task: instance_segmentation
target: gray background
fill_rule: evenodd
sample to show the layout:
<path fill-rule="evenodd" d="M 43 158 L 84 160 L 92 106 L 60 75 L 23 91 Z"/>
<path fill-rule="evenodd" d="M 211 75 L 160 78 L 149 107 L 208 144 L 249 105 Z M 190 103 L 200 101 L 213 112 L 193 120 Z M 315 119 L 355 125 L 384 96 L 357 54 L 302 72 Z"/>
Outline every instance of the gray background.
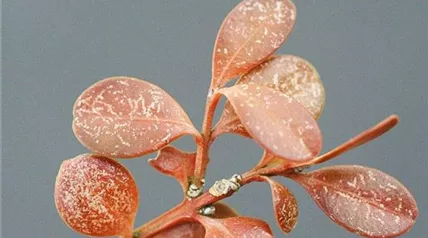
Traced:
<path fill-rule="evenodd" d="M 83 90 L 98 80 L 114 75 L 125 75 L 143 78 L 160 86 L 174 96 L 185 109 L 198 128 L 201 124 L 205 96 L 210 78 L 212 46 L 219 26 L 224 17 L 237 1 L 90 0 L 3 0 L 3 22 L 3 79 L 2 198 L 2 237 L 80 237 L 63 224 L 56 212 L 53 200 L 54 180 L 61 161 L 87 151 L 76 140 L 71 129 L 71 112 L 74 101 Z M 428 97 L 427 69 L 428 63 L 428 1 L 368 0 L 336 1 L 295 0 L 299 13 L 295 30 L 280 52 L 296 54 L 310 60 L 318 69 L 325 84 L 327 105 L 319 123 L 324 135 L 324 152 L 394 112 L 401 116 L 401 124 L 390 133 L 368 145 L 342 156 L 329 164 L 360 164 L 378 168 L 396 177 L 406 185 L 418 200 L 421 216 L 407 237 L 428 237 L 427 217 L 428 211 L 427 183 L 428 179 L 427 139 Z M 181 200 L 180 188 L 173 179 L 162 176 L 148 166 L 145 160 L 151 156 L 124 162 L 134 175 L 140 187 L 141 206 L 136 223 L 140 224 L 168 209 Z M 207 183 L 246 170 L 256 163 L 262 152 L 253 142 L 232 135 L 219 138 L 212 149 Z M 293 182 L 280 179 L 294 191 L 300 202 L 300 218 L 292 237 L 349 237 L 353 236 L 334 224 L 317 208 L 304 191 Z M 227 201 L 243 214 L 260 217 L 271 223 L 276 235 L 281 236 L 272 216 L 269 186 L 256 184 L 244 188 Z M 189 150 L 194 148 L 191 138 L 185 138 L 174 144 Z"/>

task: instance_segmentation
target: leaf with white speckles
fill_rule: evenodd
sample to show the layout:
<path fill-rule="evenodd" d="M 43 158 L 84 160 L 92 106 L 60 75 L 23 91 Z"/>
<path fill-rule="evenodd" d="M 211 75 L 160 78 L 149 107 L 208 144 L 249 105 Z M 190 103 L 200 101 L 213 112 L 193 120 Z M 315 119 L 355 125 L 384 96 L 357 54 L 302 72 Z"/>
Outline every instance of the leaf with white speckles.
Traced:
<path fill-rule="evenodd" d="M 221 201 L 214 204 L 213 205 L 215 208 L 215 212 L 213 216 L 211 217 L 216 218 L 222 218 L 235 217 L 239 216 L 239 215 L 236 210 L 232 208 L 232 207 Z"/>
<path fill-rule="evenodd" d="M 206 229 L 206 234 L 205 238 L 234 238 L 238 237 L 257 238 L 261 237 L 266 238 L 273 237 L 271 229 L 267 223 L 263 221 L 254 218 L 246 217 L 236 217 L 221 219 L 215 219 L 204 216 L 198 216 L 197 220 L 198 219 Z"/>
<path fill-rule="evenodd" d="M 89 154 L 84 154 L 71 159 L 64 161 L 61 166 L 55 184 L 55 204 L 60 215 L 66 224 L 75 231 L 92 236 L 106 236 L 127 235 L 132 232 L 133 224 L 138 207 L 139 199 L 136 183 L 128 170 L 117 162 L 110 158 Z"/>
<path fill-rule="evenodd" d="M 188 153 L 180 150 L 172 146 L 167 146 L 159 151 L 157 157 L 149 160 L 149 164 L 157 170 L 162 173 L 172 177 L 176 178 L 180 184 L 185 194 L 188 189 L 189 181 L 189 177 L 194 176 L 195 163 L 196 153 Z"/>
<path fill-rule="evenodd" d="M 218 87 L 222 86 L 232 79 L 247 72 L 247 71 L 256 66 L 276 50 L 283 44 L 293 28 L 296 16 L 296 9 L 294 4 L 289 0 L 267 0 L 263 1 L 257 0 L 244 0 L 229 13 L 222 24 L 219 31 L 214 48 L 212 72 L 213 76 L 212 87 Z"/>
<path fill-rule="evenodd" d="M 248 132 L 259 144 L 269 152 L 275 155 L 291 161 L 308 161 L 320 152 L 322 144 L 322 137 L 316 121 L 306 109 L 292 98 L 276 90 L 250 82 L 251 83 L 237 85 L 219 90 L 218 92 L 225 95 Z"/>
<path fill-rule="evenodd" d="M 179 137 L 187 134 L 198 135 L 197 131 L 193 126 L 187 115 L 178 103 L 161 88 L 142 80 L 126 77 L 113 77 L 98 82 L 83 92 L 76 101 L 73 112 L 74 117 L 73 124 L 74 133 L 81 143 L 93 151 L 106 156 L 124 158 L 134 158 L 158 150 Z"/>
<path fill-rule="evenodd" d="M 363 236 L 372 237 L 396 237 L 408 231 L 414 224 L 418 216 L 418 208 L 415 200 L 408 190 L 398 181 L 394 178 L 376 169 L 353 165 L 346 166 L 333 166 L 311 172 L 307 174 L 294 174 L 289 177 L 301 184 L 308 192 L 319 207 L 335 222 L 350 231 Z"/>
<path fill-rule="evenodd" d="M 285 187 L 279 183 L 273 180 L 268 177 L 261 177 L 270 184 L 272 193 L 272 197 L 274 209 L 276 220 L 282 231 L 286 233 L 290 233 L 297 224 L 298 212 L 298 205 L 297 201 L 292 193 Z"/>
<path fill-rule="evenodd" d="M 291 55 L 281 55 L 272 57 L 258 66 L 242 77 L 240 79 L 237 84 L 252 82 L 272 88 L 286 94 L 294 99 L 301 104 L 312 114 L 315 119 L 318 119 L 323 110 L 325 99 L 325 93 L 324 88 L 318 73 L 311 63 L 299 57 Z M 213 135 L 215 137 L 225 133 L 235 133 L 244 136 L 249 136 L 233 109 L 230 103 L 226 103 L 224 112 L 214 130 Z"/>
<path fill-rule="evenodd" d="M 171 227 L 172 228 L 162 230 L 162 231 L 150 237 L 151 238 L 169 238 L 173 237 L 188 238 L 200 238 L 205 236 L 205 229 L 199 222 L 193 221 L 187 221 L 180 223 Z"/>

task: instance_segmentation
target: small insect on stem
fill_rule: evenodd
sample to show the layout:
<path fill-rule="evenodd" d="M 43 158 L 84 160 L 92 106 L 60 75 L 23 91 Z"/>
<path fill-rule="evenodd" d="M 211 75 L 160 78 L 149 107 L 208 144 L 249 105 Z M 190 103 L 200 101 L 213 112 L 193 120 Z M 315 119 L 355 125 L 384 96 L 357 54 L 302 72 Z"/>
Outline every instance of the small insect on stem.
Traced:
<path fill-rule="evenodd" d="M 222 179 L 218 181 L 215 182 L 213 186 L 209 189 L 209 193 L 214 196 L 217 197 L 224 195 L 230 192 L 231 191 L 236 191 L 241 187 L 240 183 L 242 179 L 241 175 L 235 174 L 229 179 Z"/>
<path fill-rule="evenodd" d="M 199 187 L 195 184 L 191 183 L 188 189 L 186 195 L 190 198 L 195 198 L 201 195 L 202 194 L 205 182 L 205 178 L 202 178 L 201 181 L 201 185 L 203 186 Z"/>
<path fill-rule="evenodd" d="M 215 214 L 215 210 L 216 210 L 214 206 L 213 205 L 209 205 L 204 207 L 203 207 L 199 209 L 199 214 L 206 216 L 211 216 Z"/>

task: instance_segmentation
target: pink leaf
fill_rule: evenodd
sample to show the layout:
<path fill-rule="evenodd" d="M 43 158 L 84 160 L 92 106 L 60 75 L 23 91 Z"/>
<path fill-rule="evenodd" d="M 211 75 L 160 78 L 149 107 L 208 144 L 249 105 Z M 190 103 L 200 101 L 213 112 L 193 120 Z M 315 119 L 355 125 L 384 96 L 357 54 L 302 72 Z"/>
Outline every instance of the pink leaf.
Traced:
<path fill-rule="evenodd" d="M 239 215 L 235 209 L 225 203 L 220 201 L 212 205 L 215 207 L 215 212 L 213 216 L 215 218 L 224 218 L 235 217 L 239 216 Z"/>
<path fill-rule="evenodd" d="M 289 176 L 302 185 L 308 192 L 316 203 L 332 220 L 350 231 L 362 236 L 373 237 L 396 237 L 408 231 L 414 224 L 418 216 L 418 208 L 415 200 L 408 190 L 398 181 L 394 178 L 376 169 L 352 165 L 354 166 L 334 166 L 314 171 L 308 174 L 296 174 Z"/>
<path fill-rule="evenodd" d="M 281 55 L 272 57 L 253 69 L 248 73 L 240 78 L 237 84 L 252 82 L 272 88 L 288 95 L 304 106 L 312 115 L 317 120 L 323 111 L 325 99 L 325 93 L 324 88 L 318 73 L 311 63 L 299 57 L 291 55 Z M 233 107 L 227 102 L 222 116 L 215 128 L 212 136 L 217 136 L 223 133 L 230 132 L 249 137 L 238 117 L 234 112 Z"/>
<path fill-rule="evenodd" d="M 150 165 L 156 169 L 160 172 L 169 176 L 176 178 L 180 184 L 185 194 L 188 189 L 189 181 L 189 177 L 193 176 L 195 167 L 195 163 L 196 153 L 187 153 L 180 150 L 172 146 L 167 146 L 159 151 L 157 157 L 149 160 Z"/>
<path fill-rule="evenodd" d="M 198 219 L 202 224 L 205 228 L 206 232 L 205 238 L 233 238 L 240 237 L 257 238 L 261 237 L 265 238 L 273 237 L 272 231 L 267 223 L 261 220 L 256 219 L 247 217 L 236 217 L 221 219 L 213 219 L 208 217 L 202 216 L 198 216 L 197 220 Z"/>
<path fill-rule="evenodd" d="M 75 103 L 74 110 L 73 130 L 81 143 L 91 150 L 103 155 L 124 158 L 132 158 L 156 151 L 179 137 L 186 134 L 198 135 L 198 133 L 181 107 L 173 98 L 160 88 L 145 81 L 126 77 L 113 77 L 98 82 L 90 87 L 81 94 Z"/>
<path fill-rule="evenodd" d="M 205 236 L 205 229 L 199 222 L 191 221 L 186 221 L 172 227 L 168 229 L 162 231 L 149 238 L 170 238 L 174 237 L 185 238 L 200 238 Z"/>
<path fill-rule="evenodd" d="M 279 183 L 267 177 L 261 177 L 270 184 L 271 187 L 273 203 L 276 220 L 282 231 L 286 233 L 290 233 L 297 224 L 298 212 L 298 205 L 297 201 L 294 196 L 287 188 L 283 186 Z"/>
<path fill-rule="evenodd" d="M 304 161 L 309 160 L 315 156 L 321 151 L 322 141 L 321 133 L 316 122 L 308 111 L 297 102 L 287 95 L 267 87 L 262 86 L 252 83 L 236 85 L 232 87 L 219 90 L 220 93 L 226 96 L 251 137 L 255 139 L 269 152 L 277 156 L 293 161 Z"/>
<path fill-rule="evenodd" d="M 60 215 L 66 224 L 75 231 L 92 236 L 108 236 L 123 235 L 132 232 L 132 228 L 138 205 L 139 198 L 136 184 L 132 176 L 127 169 L 112 159 L 100 156 L 89 154 L 84 154 L 71 159 L 64 161 L 61 166 L 56 180 L 55 189 L 55 204 Z"/>
<path fill-rule="evenodd" d="M 283 44 L 293 28 L 296 16 L 296 10 L 294 4 L 289 0 L 267 0 L 263 1 L 257 0 L 244 0 L 231 11 L 225 19 L 220 28 L 214 48 L 213 59 L 213 79 L 212 86 L 217 87 L 222 86 L 230 80 L 246 72 L 257 65 L 276 50 Z"/>

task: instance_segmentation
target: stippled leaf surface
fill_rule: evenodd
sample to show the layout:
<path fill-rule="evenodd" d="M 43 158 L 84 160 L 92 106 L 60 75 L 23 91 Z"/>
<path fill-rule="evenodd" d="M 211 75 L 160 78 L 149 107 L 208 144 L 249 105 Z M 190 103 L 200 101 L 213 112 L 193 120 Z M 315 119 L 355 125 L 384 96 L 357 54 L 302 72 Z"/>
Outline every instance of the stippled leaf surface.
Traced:
<path fill-rule="evenodd" d="M 285 187 L 276 181 L 267 177 L 262 178 L 269 183 L 271 188 L 273 204 L 275 215 L 276 220 L 279 226 L 283 232 L 287 233 L 291 232 L 297 223 L 298 213 L 298 204 L 296 199 L 292 193 Z"/>
<path fill-rule="evenodd" d="M 306 109 L 292 98 L 276 90 L 251 82 L 250 83 L 237 85 L 219 90 L 219 93 L 225 95 L 247 131 L 259 144 L 269 152 L 277 156 L 293 161 L 304 161 L 309 160 L 315 156 L 320 152 L 322 144 L 322 137 L 316 121 Z"/>
<path fill-rule="evenodd" d="M 234 238 L 238 237 L 257 238 L 261 237 L 265 238 L 273 237 L 272 231 L 267 223 L 263 221 L 254 218 L 246 217 L 236 217 L 221 219 L 215 219 L 203 216 L 198 216 L 198 220 L 202 223 L 206 230 L 206 234 L 205 238 Z"/>
<path fill-rule="evenodd" d="M 55 204 L 60 215 L 66 224 L 75 231 L 92 236 L 108 236 L 121 235 L 132 230 L 133 223 L 138 206 L 138 195 L 137 186 L 132 176 L 127 169 L 112 159 L 96 155 L 88 154 L 84 154 L 71 159 L 64 161 L 61 166 L 56 180 L 55 189 Z"/>
<path fill-rule="evenodd" d="M 182 135 L 189 134 L 197 135 L 198 133 L 179 104 L 161 88 L 142 80 L 126 77 L 113 77 L 98 82 L 83 92 L 76 101 L 73 112 L 73 129 L 76 136 L 82 144 L 94 152 L 107 156 L 123 158 L 137 157 L 158 150 Z"/>
<path fill-rule="evenodd" d="M 332 220 L 350 231 L 363 236 L 372 237 L 395 237 L 408 231 L 414 224 L 418 216 L 418 209 L 415 200 L 408 190 L 398 181 L 394 178 L 376 169 L 353 165 L 347 166 L 333 166 L 311 172 L 307 174 L 294 174 L 291 178 L 301 184 L 308 192 L 312 197 L 315 202 Z"/>
<path fill-rule="evenodd" d="M 293 55 L 281 55 L 272 57 L 253 69 L 245 75 L 241 77 L 237 84 L 252 82 L 269 87 L 278 91 L 286 94 L 294 99 L 305 107 L 312 115 L 317 120 L 322 112 L 325 100 L 325 91 L 319 75 L 317 71 L 311 63 L 304 59 Z M 244 136 L 248 136 L 244 128 L 230 103 L 226 103 L 224 111 L 222 116 L 215 128 L 214 135 L 216 136 L 223 133 L 231 132 L 239 134 Z"/>
<path fill-rule="evenodd" d="M 193 176 L 195 165 L 196 153 L 188 153 L 180 150 L 172 146 L 167 146 L 159 151 L 157 157 L 149 160 L 149 164 L 157 170 L 162 173 L 169 176 L 176 178 L 180 184 L 185 194 L 188 189 L 189 181 L 189 177 Z"/>
<path fill-rule="evenodd" d="M 230 80 L 245 73 L 270 55 L 283 44 L 293 28 L 296 16 L 296 10 L 294 4 L 289 0 L 244 0 L 233 9 L 227 16 L 221 26 L 215 43 L 213 57 L 213 81 L 212 83 L 214 87 L 222 86 Z"/>

